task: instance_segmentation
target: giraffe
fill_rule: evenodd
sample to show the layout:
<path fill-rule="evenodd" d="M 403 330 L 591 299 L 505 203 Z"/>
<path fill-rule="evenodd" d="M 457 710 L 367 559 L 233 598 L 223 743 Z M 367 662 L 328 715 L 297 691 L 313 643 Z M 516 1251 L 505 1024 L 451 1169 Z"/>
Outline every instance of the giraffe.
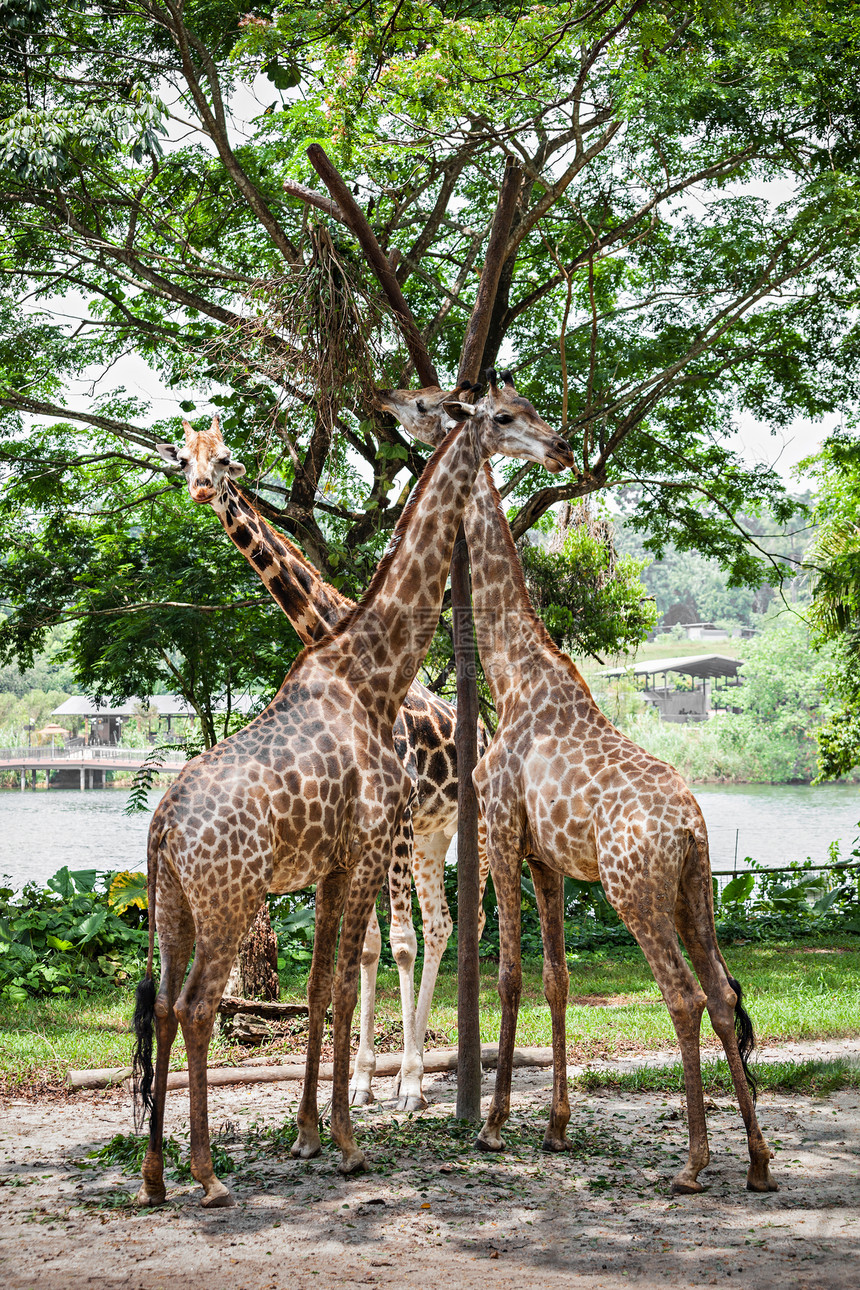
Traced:
<path fill-rule="evenodd" d="M 191 1172 L 203 1187 L 205 1208 L 232 1204 L 230 1193 L 213 1171 L 207 1119 L 207 1051 L 217 1006 L 238 947 L 267 891 L 288 892 L 316 883 L 316 933 L 308 987 L 309 1019 L 306 1072 L 293 1156 L 309 1159 L 320 1152 L 317 1087 L 325 1009 L 333 1001 L 334 1065 L 331 1105 L 331 1134 L 341 1151 L 339 1171 L 348 1175 L 367 1166 L 353 1136 L 349 1111 L 349 1045 L 361 950 L 370 914 L 392 857 L 403 862 L 410 849 L 412 782 L 394 749 L 392 730 L 400 707 L 433 635 L 444 591 L 456 532 L 480 464 L 495 452 L 565 466 L 573 460 L 563 439 L 518 417 L 502 426 L 486 415 L 461 420 L 433 456 L 408 503 L 362 601 L 334 631 L 298 656 L 273 702 L 247 726 L 186 764 L 153 814 L 148 841 L 150 936 L 146 975 L 138 987 L 134 1021 L 139 1102 L 150 1112 L 149 1138 L 138 1202 L 163 1204 L 163 1125 L 170 1047 L 181 1024 L 189 1070 Z M 157 993 L 153 977 L 154 930 L 158 931 L 162 976 Z M 151 1059 L 154 1024 L 157 1042 L 155 1069 Z M 195 960 L 184 978 L 193 945 Z M 335 972 L 335 945 L 342 916 Z"/>
<path fill-rule="evenodd" d="M 747 1134 L 750 1163 L 746 1187 L 759 1192 L 778 1190 L 768 1165 L 772 1155 L 756 1120 L 755 1086 L 746 1064 L 755 1040 L 739 984 L 730 974 L 717 942 L 706 826 L 698 804 L 679 774 L 625 737 L 602 714 L 574 663 L 555 646 L 530 603 L 512 535 L 488 466 L 478 473 L 464 521 L 473 561 L 472 584 L 478 649 L 500 721 L 489 749 L 473 774 L 488 857 L 498 900 L 501 945 L 499 975 L 502 1016 L 495 1092 L 476 1145 L 487 1151 L 503 1150 L 501 1130 L 509 1114 L 512 1061 L 521 986 L 520 941 L 520 878 L 524 859 L 532 871 L 544 942 L 544 987 L 552 1018 L 554 1079 L 551 1114 L 543 1145 L 546 1150 L 567 1150 L 566 1128 L 570 1115 L 566 1077 L 565 1016 L 569 985 L 563 931 L 563 878 L 601 881 L 606 895 L 646 955 L 674 1024 L 684 1069 L 689 1135 L 689 1157 L 671 1184 L 675 1193 L 701 1192 L 698 1174 L 710 1161 L 700 1066 L 700 1022 L 705 1007 L 725 1050 Z M 430 391 L 380 392 L 378 403 L 396 414 L 406 430 L 432 444 L 439 441 L 451 405 Z M 525 416 L 544 426 L 531 405 L 517 394 L 511 373 L 492 372 L 478 413 L 494 417 Z M 695 976 L 679 950 L 678 935 L 690 956 Z"/>
<path fill-rule="evenodd" d="M 426 1107 L 422 1088 L 424 1043 L 439 966 L 453 926 L 444 891 L 444 862 L 457 819 L 456 708 L 416 681 L 410 686 L 394 727 L 394 745 L 417 789 L 411 814 L 414 837 L 412 865 L 393 863 L 388 874 L 391 909 L 390 942 L 399 973 L 404 1035 L 404 1058 L 394 1089 L 399 1111 Z M 304 646 L 321 640 L 354 610 L 355 604 L 329 584 L 291 541 L 272 529 L 234 482 L 245 474 L 245 468 L 233 458 L 216 415 L 209 431 L 197 432 L 184 420 L 184 445 L 158 443 L 157 450 L 169 467 L 183 472 L 193 502 L 212 506 L 227 534 L 291 622 Z M 374 907 L 363 949 L 361 963 L 361 1031 L 350 1092 L 353 1106 L 373 1101 L 375 990 L 382 936 Z M 415 1004 L 413 974 L 418 943 L 412 921 L 411 880 L 413 875 L 422 918 L 424 958 L 418 1000 Z M 487 738 L 483 723 L 479 723 L 479 754 L 485 750 Z"/>

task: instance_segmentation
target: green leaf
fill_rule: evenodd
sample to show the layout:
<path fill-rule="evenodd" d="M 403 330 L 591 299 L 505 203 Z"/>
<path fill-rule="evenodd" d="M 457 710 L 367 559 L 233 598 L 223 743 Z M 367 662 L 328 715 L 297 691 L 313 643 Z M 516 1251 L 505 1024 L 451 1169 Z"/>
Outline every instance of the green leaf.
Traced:
<path fill-rule="evenodd" d="M 76 886 L 68 867 L 64 866 L 48 880 L 47 887 L 56 892 L 66 901 L 76 893 Z"/>
<path fill-rule="evenodd" d="M 52 947 L 63 952 L 67 952 L 75 947 L 73 942 L 63 940 L 49 933 L 46 937 L 47 944 Z"/>
<path fill-rule="evenodd" d="M 75 886 L 79 892 L 92 892 L 94 888 L 99 875 L 100 871 L 95 869 L 84 869 L 86 870 L 71 871 L 69 876 L 73 879 Z"/>
<path fill-rule="evenodd" d="M 746 873 L 737 876 L 728 883 L 721 893 L 721 903 L 742 903 L 750 896 L 755 884 L 754 874 Z"/>
<path fill-rule="evenodd" d="M 104 925 L 107 915 L 107 910 L 103 907 L 98 907 L 86 918 L 76 925 L 74 930 L 80 944 L 85 944 L 94 938 Z"/>
<path fill-rule="evenodd" d="M 294 87 L 300 83 L 301 75 L 298 67 L 294 62 L 284 63 L 274 57 L 266 63 L 262 69 L 264 74 L 277 89 L 286 90 Z"/>

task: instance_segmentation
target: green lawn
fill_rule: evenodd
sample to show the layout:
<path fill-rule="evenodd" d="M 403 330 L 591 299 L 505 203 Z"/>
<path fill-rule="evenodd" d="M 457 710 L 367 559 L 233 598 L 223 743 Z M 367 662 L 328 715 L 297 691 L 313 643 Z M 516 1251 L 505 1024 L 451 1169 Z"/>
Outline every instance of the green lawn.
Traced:
<path fill-rule="evenodd" d="M 802 945 L 740 945 L 725 949 L 730 968 L 744 987 L 746 1001 L 760 1040 L 810 1040 L 860 1036 L 860 950 L 854 937 Z M 0 1003 L 0 1075 L 14 1084 L 57 1083 L 69 1068 L 121 1066 L 130 1062 L 131 1040 L 127 1027 L 133 1010 L 133 990 L 128 988 L 73 999 L 33 1000 L 21 1005 Z M 571 965 L 571 999 L 594 999 L 596 1004 L 572 1001 L 568 1011 L 568 1040 L 571 1057 L 604 1056 L 637 1048 L 674 1048 L 672 1025 L 644 959 L 635 950 L 624 956 L 583 955 Z M 519 1044 L 542 1046 L 550 1043 L 549 1013 L 543 998 L 539 964 L 526 964 L 518 1034 Z M 431 1046 L 456 1041 L 456 974 L 450 970 L 441 973 L 431 1020 Z M 380 971 L 377 1013 L 378 1033 L 391 1035 L 399 1023 L 399 996 L 396 970 Z M 500 1013 L 493 965 L 482 966 L 481 1031 L 485 1043 L 497 1040 Z M 233 1060 L 239 1052 L 216 1039 L 212 1049 L 212 1060 Z M 302 1000 L 303 982 L 285 981 L 284 998 Z M 174 1065 L 183 1065 L 184 1055 L 180 1035 L 173 1049 Z M 706 1043 L 714 1040 L 706 1016 L 702 1031 Z M 397 1046 L 396 1038 L 384 1046 Z"/>

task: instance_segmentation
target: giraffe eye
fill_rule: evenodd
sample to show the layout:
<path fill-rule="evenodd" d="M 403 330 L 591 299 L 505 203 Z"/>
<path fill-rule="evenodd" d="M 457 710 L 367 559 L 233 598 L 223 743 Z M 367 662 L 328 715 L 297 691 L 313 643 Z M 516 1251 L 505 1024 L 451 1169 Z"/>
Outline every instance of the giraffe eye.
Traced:
<path fill-rule="evenodd" d="M 427 409 L 425 404 L 423 400 L 418 400 L 416 403 L 417 410 L 421 413 L 426 413 Z"/>
<path fill-rule="evenodd" d="M 494 416 L 495 421 L 500 424 L 510 424 L 514 419 L 512 415 L 505 413 L 499 413 Z"/>

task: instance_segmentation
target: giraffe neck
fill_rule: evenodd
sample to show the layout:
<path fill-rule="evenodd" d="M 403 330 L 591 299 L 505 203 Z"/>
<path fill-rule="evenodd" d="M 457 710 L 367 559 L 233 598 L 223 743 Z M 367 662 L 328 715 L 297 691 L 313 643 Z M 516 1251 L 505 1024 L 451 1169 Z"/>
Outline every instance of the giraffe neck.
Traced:
<path fill-rule="evenodd" d="M 308 562 L 296 546 L 271 528 L 230 479 L 226 479 L 212 506 L 231 540 L 255 571 L 269 592 L 287 616 L 304 645 L 319 641 L 348 616 L 355 604 L 325 582 L 316 568 Z"/>
<path fill-rule="evenodd" d="M 391 726 L 426 654 L 437 625 L 457 531 L 477 473 L 485 455 L 474 417 L 451 431 L 430 460 L 413 492 L 365 595 L 355 611 L 320 650 L 331 669 L 347 678 L 363 706 L 376 714 L 382 724 Z"/>
<path fill-rule="evenodd" d="M 485 466 L 478 474 L 466 513 L 465 526 L 471 557 L 473 604 L 477 642 L 482 665 L 500 718 L 504 716 L 505 706 L 519 701 L 531 684 L 550 670 L 556 671 L 562 661 L 566 674 L 565 686 L 587 689 L 574 664 L 558 650 L 535 611 L 528 595 L 522 569 L 500 495 L 493 481 L 489 466 Z"/>

